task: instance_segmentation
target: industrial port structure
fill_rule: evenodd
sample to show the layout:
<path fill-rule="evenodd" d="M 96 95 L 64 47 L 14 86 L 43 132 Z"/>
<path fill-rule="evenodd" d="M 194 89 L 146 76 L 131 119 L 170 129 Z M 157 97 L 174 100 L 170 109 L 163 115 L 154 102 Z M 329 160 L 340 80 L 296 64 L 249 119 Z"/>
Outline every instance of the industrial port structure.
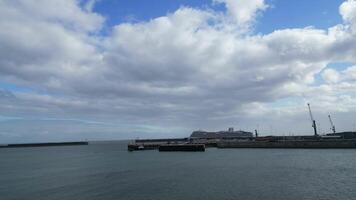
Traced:
<path fill-rule="evenodd" d="M 258 136 L 257 130 L 255 130 L 255 136 L 252 132 L 242 131 L 243 130 L 235 131 L 232 127 L 225 131 L 209 132 L 200 130 L 192 132 L 191 136 L 186 138 L 162 139 L 156 139 L 136 140 L 128 145 L 128 151 L 157 149 L 161 151 L 204 151 L 206 147 L 229 148 L 356 148 L 356 132 L 336 132 L 336 128 L 329 114 L 328 116 L 331 127 L 330 129 L 332 132 L 325 135 L 319 135 L 317 130 L 316 121 L 313 116 L 309 102 L 308 107 L 310 118 L 314 133 L 314 135 L 284 136 Z"/>

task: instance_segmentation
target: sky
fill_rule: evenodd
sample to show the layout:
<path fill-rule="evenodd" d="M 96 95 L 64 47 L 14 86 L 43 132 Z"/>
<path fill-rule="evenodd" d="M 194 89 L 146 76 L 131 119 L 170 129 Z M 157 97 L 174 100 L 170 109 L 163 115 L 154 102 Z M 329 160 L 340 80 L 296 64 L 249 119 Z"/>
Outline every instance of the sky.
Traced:
<path fill-rule="evenodd" d="M 0 143 L 88 140 L 115 140 L 122 139 L 187 137 L 195 130 L 217 131 L 233 127 L 237 130 L 253 131 L 257 129 L 260 135 L 313 135 L 307 104 L 309 102 L 320 133 L 330 133 L 329 113 L 333 120 L 337 131 L 355 131 L 356 121 L 356 0 L 315 0 L 311 1 L 273 0 L 153 0 L 149 1 L 131 0 L 0 0 Z"/>

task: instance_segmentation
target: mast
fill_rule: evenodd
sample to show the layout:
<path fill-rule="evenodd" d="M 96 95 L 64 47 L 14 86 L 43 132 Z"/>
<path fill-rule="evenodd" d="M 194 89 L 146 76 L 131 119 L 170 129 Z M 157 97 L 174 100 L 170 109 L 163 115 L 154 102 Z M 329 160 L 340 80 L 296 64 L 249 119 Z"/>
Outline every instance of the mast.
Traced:
<path fill-rule="evenodd" d="M 330 115 L 328 115 L 329 120 L 331 125 L 331 129 L 335 135 L 336 131 L 336 130 Z"/>
<path fill-rule="evenodd" d="M 314 136 L 318 136 L 317 131 L 316 123 L 314 119 L 311 111 L 310 105 L 308 102 L 307 106 L 308 105 L 310 117 L 312 122 L 312 126 L 314 129 Z"/>

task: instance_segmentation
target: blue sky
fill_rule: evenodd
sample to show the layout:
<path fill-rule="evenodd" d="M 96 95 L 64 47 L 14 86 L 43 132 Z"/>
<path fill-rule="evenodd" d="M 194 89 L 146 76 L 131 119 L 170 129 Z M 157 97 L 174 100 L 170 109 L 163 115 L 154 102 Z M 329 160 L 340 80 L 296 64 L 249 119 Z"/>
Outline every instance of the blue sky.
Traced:
<path fill-rule="evenodd" d="M 257 32 L 267 33 L 277 29 L 294 28 L 303 28 L 309 26 L 313 26 L 317 28 L 321 28 L 325 29 L 341 22 L 342 22 L 338 7 L 343 1 L 341 0 L 331 0 L 333 1 L 317 0 L 310 1 L 306 0 L 294 1 L 274 0 L 268 1 L 271 6 L 271 8 L 265 12 L 259 21 L 257 27 Z"/>
<path fill-rule="evenodd" d="M 150 1 L 132 0 L 127 1 L 101 0 L 20 0 L 1 2 L 0 10 L 0 142 L 52 141 L 86 139 L 91 140 L 172 137 L 186 137 L 195 129 L 218 130 L 233 126 L 237 129 L 252 131 L 258 126 L 262 135 L 287 133 L 300 134 L 312 134 L 306 103 L 311 103 L 315 117 L 324 133 L 329 131 L 327 115 L 332 114 L 339 131 L 352 130 L 356 111 L 356 4 L 356 0 L 299 0 L 212 0 L 192 1 L 154 0 Z"/>
<path fill-rule="evenodd" d="M 342 0 L 334 0 L 330 1 L 320 0 L 315 0 L 311 1 L 307 0 L 292 1 L 278 0 L 266 0 L 267 4 L 271 6 L 260 17 L 256 26 L 256 32 L 261 33 L 268 33 L 277 29 L 292 28 L 302 28 L 308 26 L 314 26 L 318 28 L 327 28 L 341 22 L 342 20 L 339 14 L 338 6 L 344 1 Z M 196 0 L 192 1 L 186 0 L 169 1 L 163 0 L 156 0 L 148 1 L 132 0 L 128 1 L 122 0 L 100 0 L 94 8 L 94 11 L 98 12 L 107 17 L 107 25 L 108 27 L 132 20 L 145 21 L 171 13 L 183 6 L 186 6 L 200 8 L 208 8 L 220 11 L 226 10 L 222 4 L 214 4 L 209 0 Z"/>

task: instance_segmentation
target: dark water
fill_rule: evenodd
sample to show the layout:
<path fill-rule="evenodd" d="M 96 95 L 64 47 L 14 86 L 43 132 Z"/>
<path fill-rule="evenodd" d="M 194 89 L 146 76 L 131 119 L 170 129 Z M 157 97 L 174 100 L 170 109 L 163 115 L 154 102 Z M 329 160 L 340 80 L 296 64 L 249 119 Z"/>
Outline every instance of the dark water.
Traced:
<path fill-rule="evenodd" d="M 70 199 L 77 200 L 82 199 L 129 200 L 133 199 L 156 200 L 194 199 L 211 200 L 238 199 L 247 200 L 264 199 L 269 200 L 320 199 L 324 200 L 333 199 L 343 200 L 356 199 L 356 150 L 343 150 L 243 149 L 209 149 L 205 152 L 160 152 L 156 151 L 126 152 L 126 143 L 100 143 L 87 146 L 26 148 L 10 149 L 0 149 L 0 200 L 17 199 L 36 199 L 57 200 Z"/>

